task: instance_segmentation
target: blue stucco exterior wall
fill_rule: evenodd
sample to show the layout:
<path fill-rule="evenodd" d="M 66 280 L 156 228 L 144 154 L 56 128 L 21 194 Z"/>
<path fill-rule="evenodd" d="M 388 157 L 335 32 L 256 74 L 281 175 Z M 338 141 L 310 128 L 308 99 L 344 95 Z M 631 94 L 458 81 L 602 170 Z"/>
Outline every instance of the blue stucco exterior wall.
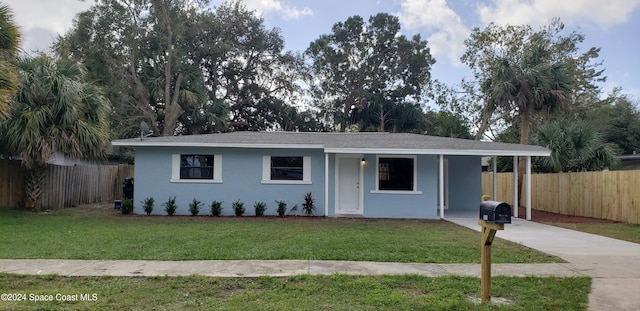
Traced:
<path fill-rule="evenodd" d="M 449 210 L 456 211 L 478 211 L 481 199 L 482 192 L 481 185 L 481 156 L 446 156 L 448 163 Z"/>
<path fill-rule="evenodd" d="M 200 215 L 210 214 L 210 203 L 215 200 L 223 202 L 223 215 L 233 215 L 232 203 L 239 199 L 244 203 L 246 216 L 255 215 L 253 204 L 261 200 L 267 204 L 265 215 L 277 215 L 275 200 L 287 201 L 288 209 L 298 204 L 298 214 L 300 214 L 305 193 L 312 192 L 316 205 L 316 215 L 322 215 L 324 206 L 324 154 L 322 150 L 284 149 L 211 148 L 193 148 L 138 147 L 136 151 L 134 201 L 135 213 L 143 214 L 141 200 L 152 196 L 156 202 L 153 214 L 160 215 L 166 214 L 162 205 L 170 196 L 176 196 L 177 209 L 176 215 L 189 215 L 188 204 L 195 198 L 204 203 Z M 172 154 L 197 154 L 200 153 L 211 153 L 222 156 L 222 183 L 207 183 L 171 182 L 172 166 Z M 264 155 L 279 156 L 311 156 L 311 184 L 262 184 L 263 160 Z"/>
<path fill-rule="evenodd" d="M 245 203 L 246 216 L 254 215 L 253 204 L 261 200 L 267 204 L 266 215 L 277 215 L 275 200 L 285 200 L 289 209 L 298 204 L 298 211 L 293 213 L 300 215 L 305 193 L 311 192 L 315 200 L 316 208 L 316 215 L 324 215 L 326 201 L 328 216 L 335 216 L 335 176 L 336 154 L 329 154 L 328 185 L 328 200 L 325 200 L 325 155 L 322 149 L 281 149 L 149 147 L 137 147 L 136 152 L 134 202 L 134 213 L 143 214 L 141 201 L 148 197 L 153 197 L 156 203 L 152 214 L 161 215 L 166 214 L 162 205 L 170 196 L 176 196 L 177 215 L 189 215 L 188 204 L 195 198 L 204 203 L 200 215 L 210 215 L 209 204 L 214 200 L 223 201 L 223 215 L 233 215 L 232 203 L 239 200 Z M 422 192 L 408 194 L 374 193 L 377 171 L 375 154 L 361 155 L 367 161 L 363 168 L 363 216 L 369 218 L 408 218 L 435 219 L 439 218 L 437 209 L 438 183 L 438 155 L 417 155 L 417 191 Z M 446 156 L 448 163 L 448 186 L 449 210 L 477 210 L 481 195 L 481 162 L 479 156 Z M 172 154 L 197 154 L 200 153 L 222 155 L 222 183 L 210 183 L 172 182 Z M 262 184 L 263 156 L 309 156 L 311 160 L 311 184 Z"/>

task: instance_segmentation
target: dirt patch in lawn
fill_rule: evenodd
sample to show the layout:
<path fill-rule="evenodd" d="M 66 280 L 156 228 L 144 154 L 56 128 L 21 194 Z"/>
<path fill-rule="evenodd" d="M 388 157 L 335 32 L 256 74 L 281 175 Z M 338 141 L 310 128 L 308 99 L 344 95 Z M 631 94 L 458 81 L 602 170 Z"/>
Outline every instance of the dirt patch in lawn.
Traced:
<path fill-rule="evenodd" d="M 532 221 L 544 223 L 618 223 L 612 220 L 595 218 L 578 216 L 566 215 L 544 211 L 532 209 L 531 214 Z M 518 216 L 521 218 L 526 218 L 526 211 L 524 207 L 520 207 Z"/>

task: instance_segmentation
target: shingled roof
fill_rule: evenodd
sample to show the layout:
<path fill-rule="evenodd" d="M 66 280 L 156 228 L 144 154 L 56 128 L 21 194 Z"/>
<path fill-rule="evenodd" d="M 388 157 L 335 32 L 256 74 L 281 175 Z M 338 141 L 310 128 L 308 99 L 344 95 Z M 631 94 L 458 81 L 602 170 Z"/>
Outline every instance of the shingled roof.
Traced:
<path fill-rule="evenodd" d="M 299 148 L 322 149 L 327 153 L 354 153 L 369 154 L 373 153 L 390 154 L 435 154 L 458 155 L 507 156 L 550 156 L 550 151 L 543 147 L 537 146 L 478 141 L 472 140 L 440 137 L 406 133 L 388 133 L 370 132 L 349 133 L 297 132 L 233 132 L 229 133 L 154 137 L 115 140 L 111 144 L 115 146 L 145 147 L 213 147 L 260 148 Z"/>

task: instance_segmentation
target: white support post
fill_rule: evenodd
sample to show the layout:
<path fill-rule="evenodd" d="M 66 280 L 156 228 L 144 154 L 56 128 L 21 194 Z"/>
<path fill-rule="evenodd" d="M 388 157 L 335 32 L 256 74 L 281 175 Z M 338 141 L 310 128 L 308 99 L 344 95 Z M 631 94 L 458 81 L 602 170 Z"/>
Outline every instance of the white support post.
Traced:
<path fill-rule="evenodd" d="M 492 177 L 493 181 L 493 185 L 492 200 L 497 201 L 497 157 L 495 156 L 492 157 L 493 160 L 492 165 L 493 169 L 493 173 Z"/>
<path fill-rule="evenodd" d="M 328 192 L 329 186 L 329 154 L 325 152 L 325 161 L 324 165 L 325 167 L 325 171 L 324 196 L 324 216 L 326 217 L 328 216 L 329 206 L 329 190 Z"/>
<path fill-rule="evenodd" d="M 531 220 L 531 156 L 527 156 L 526 161 L 526 220 Z"/>
<path fill-rule="evenodd" d="M 518 157 L 514 155 L 513 160 L 513 183 L 514 187 L 513 198 L 513 215 L 516 219 L 517 218 L 519 213 L 519 202 L 518 175 Z"/>
<path fill-rule="evenodd" d="M 438 182 L 439 188 L 438 203 L 440 214 L 440 218 L 444 220 L 444 159 L 443 154 L 439 154 L 439 173 Z"/>

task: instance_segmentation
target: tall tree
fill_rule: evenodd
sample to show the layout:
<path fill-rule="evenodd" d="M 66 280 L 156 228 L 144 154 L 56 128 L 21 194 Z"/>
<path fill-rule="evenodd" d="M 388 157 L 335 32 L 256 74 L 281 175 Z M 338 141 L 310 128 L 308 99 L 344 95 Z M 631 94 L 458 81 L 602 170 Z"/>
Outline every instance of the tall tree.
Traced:
<path fill-rule="evenodd" d="M 379 131 L 385 131 L 385 126 L 392 120 L 403 114 L 397 105 L 409 102 L 418 102 L 430 80 L 430 69 L 435 62 L 431 55 L 426 41 L 422 40 L 418 34 L 409 39 L 400 33 L 400 26 L 398 18 L 385 13 L 380 13 L 371 17 L 367 23 L 359 16 L 354 16 L 333 26 L 332 33 L 323 35 L 311 43 L 305 54 L 311 61 L 310 69 L 313 74 L 310 82 L 316 104 L 322 111 L 326 119 L 338 125 L 340 131 L 345 131 L 348 123 L 354 114 L 366 109 L 370 111 L 365 114 L 375 119 Z M 411 106 L 403 106 L 411 109 Z"/>
<path fill-rule="evenodd" d="M 198 23 L 188 24 L 191 39 L 188 47 L 192 59 L 200 64 L 204 71 L 210 99 L 222 101 L 229 105 L 230 118 L 229 125 L 233 130 L 262 130 L 273 127 L 273 113 L 277 110 L 280 103 L 292 104 L 295 100 L 290 98 L 301 89 L 296 83 L 300 78 L 302 65 L 300 56 L 284 51 L 284 41 L 278 29 L 267 29 L 264 25 L 264 20 L 249 10 L 239 1 L 220 4 L 214 12 L 206 12 Z"/>
<path fill-rule="evenodd" d="M 57 60 L 45 55 L 40 55 L 33 58 L 23 58 L 16 61 L 19 72 L 20 88 L 14 99 L 14 104 L 10 117 L 0 124 L 2 138 L 7 144 L 10 153 L 19 157 L 27 171 L 25 189 L 26 198 L 25 207 L 32 210 L 40 210 L 40 198 L 44 185 L 47 163 L 55 152 L 60 152 L 74 159 L 104 159 L 111 138 L 107 118 L 111 103 L 103 96 L 102 89 L 86 81 L 86 72 L 83 67 L 73 62 L 62 60 Z"/>
<path fill-rule="evenodd" d="M 11 100 L 17 89 L 17 72 L 15 67 L 11 62 L 16 57 L 20 43 L 21 35 L 13 19 L 12 13 L 8 6 L 0 3 L 0 118 L 6 114 L 7 108 L 7 103 Z"/>
<path fill-rule="evenodd" d="M 525 25 L 517 26 L 504 26 L 492 23 L 484 29 L 475 28 L 470 36 L 465 42 L 467 48 L 461 59 L 472 71 L 474 76 L 472 80 L 462 82 L 462 93 L 469 99 L 467 104 L 473 109 L 467 110 L 476 116 L 475 124 L 479 129 L 476 134 L 476 139 L 481 139 L 494 123 L 498 122 L 500 126 L 508 126 L 513 122 L 521 122 L 523 117 L 530 119 L 520 130 L 527 131 L 531 122 L 550 118 L 554 109 L 557 113 L 563 109 L 555 109 L 572 105 L 583 94 L 593 94 L 599 92 L 596 82 L 604 81 L 603 70 L 599 70 L 600 62 L 595 61 L 599 55 L 600 48 L 591 48 L 583 52 L 580 47 L 585 35 L 575 31 L 567 33 L 559 19 L 553 19 L 545 26 L 537 30 Z M 463 111 L 461 101 L 457 100 L 457 111 Z M 535 75 L 546 78 L 535 82 Z M 544 88 L 553 91 L 545 94 Z M 518 116 L 511 121 L 510 116 Z M 529 137 L 523 137 L 525 143 Z M 510 79 L 510 83 L 502 83 Z M 506 100 L 510 96 L 513 100 Z"/>
<path fill-rule="evenodd" d="M 283 51 L 284 43 L 278 29 L 266 29 L 262 19 L 244 7 L 240 1 L 224 3 L 212 10 L 207 6 L 208 0 L 100 0 L 95 6 L 79 15 L 72 30 L 58 41 L 57 50 L 61 55 L 70 55 L 86 64 L 95 79 L 107 86 L 110 98 L 116 103 L 113 127 L 132 129 L 119 136 L 133 136 L 141 119 L 150 122 L 154 130 L 166 135 L 234 130 L 260 130 L 269 126 L 266 119 L 272 108 L 271 103 L 282 100 L 295 91 L 299 58 Z"/>
<path fill-rule="evenodd" d="M 187 58 L 186 42 L 190 39 L 185 37 L 184 20 L 196 19 L 208 1 L 170 0 L 100 0 L 87 11 L 80 13 L 74 22 L 74 27 L 55 43 L 55 51 L 62 57 L 68 56 L 85 64 L 90 72 L 90 77 L 108 89 L 108 95 L 115 105 L 112 127 L 119 129 L 127 129 L 118 136 L 129 136 L 137 131 L 137 126 L 142 120 L 147 121 L 155 132 L 164 135 L 173 135 L 178 127 L 178 120 L 184 112 L 182 106 L 194 99 L 204 88 L 203 79 L 200 68 Z"/>
<path fill-rule="evenodd" d="M 467 49 L 461 59 L 471 68 L 484 98 L 484 104 L 481 108 L 480 114 L 481 120 L 477 138 L 484 134 L 493 115 L 498 114 L 508 114 L 516 116 L 519 124 L 521 144 L 528 144 L 532 119 L 545 117 L 570 105 L 578 91 L 595 88 L 591 83 L 600 76 L 601 72 L 594 69 L 598 64 L 590 64 L 591 59 L 598 56 L 598 49 L 591 49 L 585 53 L 579 53 L 578 45 L 584 38 L 580 33 L 573 32 L 566 36 L 561 35 L 565 26 L 558 20 L 554 20 L 545 27 L 536 32 L 529 26 L 500 26 L 492 23 L 483 30 L 476 28 L 465 42 Z M 521 158 L 517 172 L 522 177 L 525 170 L 525 161 Z M 519 188 L 522 188 L 522 178 L 519 179 Z"/>

